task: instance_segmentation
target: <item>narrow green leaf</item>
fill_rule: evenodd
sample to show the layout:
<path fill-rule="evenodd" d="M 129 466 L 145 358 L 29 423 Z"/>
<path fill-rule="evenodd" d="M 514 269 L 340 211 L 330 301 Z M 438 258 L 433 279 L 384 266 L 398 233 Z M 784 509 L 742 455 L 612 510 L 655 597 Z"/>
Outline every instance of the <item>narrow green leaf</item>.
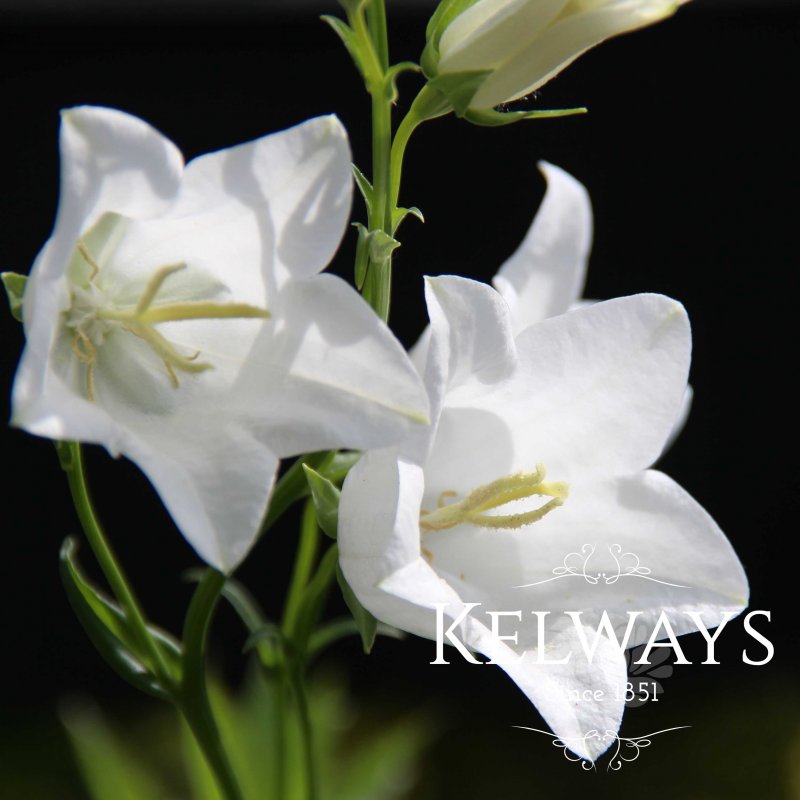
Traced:
<path fill-rule="evenodd" d="M 323 532 L 331 538 L 335 540 L 338 534 L 338 513 L 340 498 L 340 491 L 331 481 L 305 464 L 304 469 L 316 510 L 318 523 Z"/>
<path fill-rule="evenodd" d="M 339 566 L 337 564 L 337 578 L 344 600 L 353 617 L 361 636 L 364 653 L 370 653 L 376 637 L 378 624 L 376 619 L 368 610 L 364 608 L 347 582 Z"/>
<path fill-rule="evenodd" d="M 68 537 L 62 546 L 60 557 L 60 569 L 63 582 L 71 605 L 94 645 L 110 666 L 135 687 L 162 699 L 170 699 L 169 688 L 162 685 L 152 672 L 145 656 L 138 652 L 139 648 L 125 616 L 120 607 L 92 585 L 82 574 L 75 557 L 77 545 L 73 538 Z M 180 674 L 182 654 L 180 646 L 170 635 L 154 626 L 147 626 L 175 676 Z"/>
<path fill-rule="evenodd" d="M 358 187 L 365 202 L 366 209 L 371 216 L 374 197 L 373 187 L 370 182 L 357 166 L 353 163 L 352 168 L 357 187 Z"/>
<path fill-rule="evenodd" d="M 10 312 L 17 321 L 22 321 L 22 306 L 25 289 L 27 281 L 27 276 L 13 272 L 2 272 L 0 278 L 4 286 L 9 304 Z"/>
<path fill-rule="evenodd" d="M 408 215 L 411 215 L 415 217 L 424 224 L 425 220 L 421 211 L 417 207 L 405 208 L 399 207 L 394 209 L 392 219 L 393 231 L 396 232 L 399 227 Z"/>
<path fill-rule="evenodd" d="M 340 485 L 348 473 L 361 457 L 362 453 L 358 451 L 343 451 L 341 452 L 336 452 L 330 462 L 326 467 L 318 469 L 321 474 L 332 482 Z"/>
<path fill-rule="evenodd" d="M 479 126 L 492 127 L 503 126 L 526 120 L 556 118 L 583 114 L 587 113 L 587 108 L 583 107 L 578 108 L 547 110 L 513 111 L 507 112 L 492 110 L 478 110 L 470 109 L 463 115 L 466 120 Z"/>

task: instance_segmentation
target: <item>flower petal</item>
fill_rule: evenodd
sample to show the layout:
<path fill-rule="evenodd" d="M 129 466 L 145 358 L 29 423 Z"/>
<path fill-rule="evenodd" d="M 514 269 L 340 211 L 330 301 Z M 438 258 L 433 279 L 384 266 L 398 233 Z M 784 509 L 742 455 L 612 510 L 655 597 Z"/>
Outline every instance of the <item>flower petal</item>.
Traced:
<path fill-rule="evenodd" d="M 439 72 L 458 72 L 464 70 L 480 70 L 498 66 L 511 53 L 532 39 L 558 15 L 569 0 L 480 0 L 461 13 L 448 25 L 439 42 Z"/>
<path fill-rule="evenodd" d="M 251 352 L 249 362 L 233 392 L 236 402 L 251 405 L 255 425 L 281 457 L 329 447 L 369 448 L 387 445 L 407 435 L 412 427 L 427 423 L 428 403 L 424 387 L 401 345 L 360 296 L 341 279 L 329 274 L 288 283 L 279 300 L 280 315 L 274 325 L 266 324 Z"/>
<path fill-rule="evenodd" d="M 61 187 L 56 232 L 63 226 L 68 232 L 69 244 L 72 249 L 81 230 L 94 222 L 100 213 L 113 212 L 132 217 L 148 217 L 162 212 L 174 199 L 180 185 L 183 168 L 183 157 L 172 142 L 141 119 L 117 110 L 103 107 L 81 106 L 62 111 L 61 146 Z"/>
<path fill-rule="evenodd" d="M 671 15 L 677 8 L 676 0 L 613 0 L 588 11 L 563 15 L 538 36 L 527 40 L 523 48 L 514 52 L 479 88 L 471 104 L 476 109 L 487 109 L 523 96 L 543 85 L 587 50 L 610 37 L 649 25 Z"/>
<path fill-rule="evenodd" d="M 686 314 L 680 303 L 660 295 L 639 295 L 598 303 L 531 326 L 516 339 L 518 367 L 507 381 L 496 384 L 494 368 L 486 376 L 480 371 L 449 393 L 439 426 L 446 428 L 445 416 L 472 411 L 496 419 L 502 431 L 495 426 L 467 431 L 452 420 L 453 435 L 438 436 L 431 459 L 456 464 L 458 475 L 469 480 L 472 472 L 481 473 L 480 463 L 483 453 L 505 448 L 506 470 L 492 477 L 545 465 L 550 479 L 574 482 L 588 477 L 625 475 L 650 466 L 660 454 L 681 408 L 690 360 L 690 330 Z M 475 488 L 475 484 L 448 487 L 458 491 Z"/>
<path fill-rule="evenodd" d="M 331 115 L 312 119 L 294 127 L 241 145 L 201 156 L 188 163 L 179 201 L 170 216 L 174 218 L 199 214 L 235 203 L 248 210 L 260 229 L 260 235 L 252 243 L 261 245 L 262 251 L 255 254 L 258 273 L 274 273 L 278 288 L 290 278 L 298 279 L 316 274 L 328 264 L 337 250 L 349 217 L 352 195 L 351 156 L 346 132 L 337 118 Z M 219 241 L 234 256 L 243 243 L 232 234 Z"/>
<path fill-rule="evenodd" d="M 592 216 L 590 199 L 583 185 L 563 170 L 546 162 L 540 162 L 540 168 L 547 182 L 547 190 L 531 227 L 517 250 L 502 266 L 493 280 L 494 285 L 508 303 L 515 335 L 536 322 L 568 311 L 578 300 L 583 288 L 592 235 Z"/>
<path fill-rule="evenodd" d="M 423 489 L 421 468 L 397 459 L 393 450 L 367 452 L 349 474 L 343 487 L 339 520 L 340 563 L 350 586 L 362 602 L 379 620 L 432 640 L 436 638 L 436 604 L 446 604 L 447 626 L 461 615 L 467 602 L 484 603 L 467 617 L 457 635 L 467 646 L 493 660 L 507 672 L 538 709 L 555 733 L 577 754 L 593 761 L 611 742 L 588 734 L 595 729 L 602 734 L 618 731 L 624 703 L 625 661 L 620 650 L 603 636 L 590 666 L 569 624 L 548 633 L 548 661 L 574 651 L 567 665 L 536 664 L 535 646 L 523 655 L 523 647 L 511 647 L 491 635 L 486 611 L 523 609 L 519 604 L 507 607 L 495 603 L 491 593 L 460 591 L 420 556 L 419 531 L 419 505 Z M 592 696 L 577 703 L 573 694 L 590 689 Z M 530 627 L 527 607 L 524 612 L 526 625 Z M 527 648 L 532 640 L 529 636 L 522 645 Z M 516 601 L 525 596 L 517 591 Z"/>
<path fill-rule="evenodd" d="M 175 418 L 148 427 L 136 426 L 136 433 L 126 433 L 123 450 L 142 470 L 154 485 L 177 526 L 202 559 L 212 566 L 226 573 L 232 571 L 245 557 L 254 543 L 267 507 L 267 503 L 278 466 L 278 457 L 235 422 L 222 422 L 218 411 L 210 409 L 204 418 L 195 413 L 189 419 Z"/>

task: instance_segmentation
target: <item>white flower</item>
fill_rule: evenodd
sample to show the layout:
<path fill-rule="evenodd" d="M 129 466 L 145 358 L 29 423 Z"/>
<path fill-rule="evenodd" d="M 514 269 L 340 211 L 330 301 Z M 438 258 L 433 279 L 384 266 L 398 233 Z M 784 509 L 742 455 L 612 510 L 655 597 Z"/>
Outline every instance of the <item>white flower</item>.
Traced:
<path fill-rule="evenodd" d="M 426 290 L 432 332 L 424 371 L 434 420 L 431 428 L 409 437 L 400 447 L 369 452 L 348 475 L 341 498 L 339 536 L 342 570 L 358 598 L 378 619 L 421 636 L 436 637 L 436 603 L 446 603 L 450 621 L 458 619 L 466 603 L 481 603 L 461 625 L 460 639 L 501 666 L 533 702 L 557 736 L 582 758 L 594 759 L 606 749 L 621 721 L 626 677 L 625 653 L 602 632 L 592 664 L 582 655 L 581 632 L 591 644 L 605 609 L 614 630 L 627 627 L 628 611 L 640 612 L 628 648 L 642 644 L 664 610 L 677 635 L 698 629 L 686 611 L 699 611 L 708 629 L 718 625 L 726 613 L 737 613 L 747 604 L 747 581 L 733 549 L 709 515 L 679 486 L 662 473 L 647 469 L 659 455 L 681 407 L 690 359 L 690 329 L 681 305 L 661 295 L 639 295 L 590 305 L 534 324 L 516 333 L 507 302 L 490 287 L 459 277 L 428 278 Z M 591 570 L 613 576 L 616 553 L 632 553 L 653 579 L 587 580 L 578 577 L 552 580 L 570 553 L 581 553 L 585 544 L 595 548 Z M 521 621 L 505 619 L 501 629 L 519 632 L 517 643 L 492 637 L 489 611 L 522 611 Z M 534 611 L 547 611 L 545 650 L 540 650 Z M 537 658 L 560 659 L 573 652 L 567 664 L 537 663 Z M 580 611 L 582 626 L 575 626 L 564 611 Z"/>
<path fill-rule="evenodd" d="M 508 305 L 510 324 L 515 335 L 533 324 L 592 302 L 582 298 L 593 235 L 593 219 L 591 202 L 586 188 L 570 174 L 555 165 L 542 161 L 539 167 L 546 181 L 546 192 L 532 224 L 517 249 L 503 264 L 491 281 Z M 667 443 L 671 443 L 684 426 L 690 411 L 693 393 L 691 385 L 687 385 L 681 409 Z M 411 357 L 421 375 L 424 370 L 430 331 L 428 326 L 411 351 Z"/>
<path fill-rule="evenodd" d="M 460 94 L 455 105 L 481 111 L 515 100 L 539 88 L 587 50 L 610 37 L 646 26 L 670 16 L 685 0 L 475 0 L 465 3 L 458 0 L 443 0 L 428 27 L 428 42 L 422 63 L 429 78 L 463 77 L 463 81 L 440 81 L 438 85 L 447 95 L 450 88 Z M 468 97 L 455 88 L 470 92 Z"/>
<path fill-rule="evenodd" d="M 83 106 L 64 112 L 61 133 L 61 192 L 55 230 L 34 263 L 24 298 L 26 345 L 13 389 L 13 423 L 41 436 L 98 443 L 135 461 L 150 478 L 179 528 L 204 560 L 222 570 L 232 570 L 251 548 L 265 510 L 280 457 L 331 447 L 370 447 L 393 442 L 427 412 L 424 390 L 396 340 L 357 294 L 336 276 L 318 275 L 335 253 L 348 219 L 351 199 L 350 153 L 345 132 L 335 117 L 316 118 L 289 130 L 198 158 L 185 165 L 176 146 L 143 121 L 115 110 Z"/>

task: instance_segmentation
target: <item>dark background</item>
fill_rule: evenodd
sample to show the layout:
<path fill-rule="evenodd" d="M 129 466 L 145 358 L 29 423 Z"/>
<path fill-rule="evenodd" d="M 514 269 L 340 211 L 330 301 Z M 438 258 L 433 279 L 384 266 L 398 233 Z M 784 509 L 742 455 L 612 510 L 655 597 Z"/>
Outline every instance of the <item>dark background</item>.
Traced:
<path fill-rule="evenodd" d="M 540 92 L 540 107 L 589 106 L 588 116 L 486 130 L 450 118 L 425 125 L 409 147 L 402 202 L 422 208 L 428 224 L 407 221 L 396 263 L 394 327 L 405 344 L 412 344 L 425 322 L 421 275 L 453 272 L 488 280 L 521 239 L 543 193 L 535 162 L 544 158 L 572 172 L 588 187 L 595 207 L 595 242 L 586 294 L 595 299 L 655 290 L 683 301 L 693 322 L 695 403 L 685 433 L 660 464 L 710 511 L 734 543 L 751 581 L 751 608 L 771 610 L 775 659 L 763 668 L 741 665 L 741 619 L 733 622 L 717 647 L 722 666 L 678 667 L 659 705 L 628 711 L 622 732 L 631 736 L 681 724 L 693 728 L 666 736 L 623 773 L 588 775 L 512 724 L 540 726 L 540 720 L 513 684 L 500 672 L 457 664 L 433 670 L 431 643 L 382 641 L 371 658 L 362 657 L 355 641 L 336 647 L 328 661 L 346 669 L 355 699 L 371 708 L 423 706 L 437 714 L 441 736 L 422 768 L 428 797 L 557 797 L 641 792 L 652 798 L 800 798 L 800 704 L 797 679 L 798 487 L 797 428 L 798 168 L 795 113 L 800 12 L 789 3 L 704 3 L 699 0 L 663 25 L 608 43 L 584 57 Z M 83 102 L 118 107 L 148 120 L 176 142 L 188 159 L 332 111 L 340 115 L 350 133 L 357 164 L 369 170 L 368 103 L 353 67 L 318 13 L 338 13 L 334 2 L 262 3 L 144 4 L 26 5 L 0 2 L 0 99 L 3 108 L 0 207 L 0 267 L 25 273 L 50 231 L 56 205 L 58 109 Z M 55 708 L 65 697 L 89 693 L 122 720 L 141 700 L 102 664 L 67 606 L 56 569 L 59 545 L 79 530 L 51 444 L 2 427 L 3 482 L 2 691 L 0 698 L 0 757 L 8 769 L 50 772 L 62 782 L 57 798 L 77 797 Z M 97 502 L 134 585 L 154 619 L 177 632 L 190 592 L 180 575 L 198 561 L 168 520 L 151 488 L 134 467 L 92 451 L 89 463 Z M 274 614 L 278 612 L 292 553 L 293 528 L 287 525 L 258 545 L 239 576 Z M 389 3 L 393 60 L 418 59 L 431 3 Z M 240 672 L 242 629 L 224 609 L 215 628 L 219 658 L 233 681 Z M 1 313 L 3 415 L 22 339 L 20 326 Z M 355 235 L 351 231 L 333 269 L 349 277 Z M 401 79 L 400 116 L 420 83 L 414 76 Z M 687 639 L 687 651 L 701 661 L 702 641 Z"/>

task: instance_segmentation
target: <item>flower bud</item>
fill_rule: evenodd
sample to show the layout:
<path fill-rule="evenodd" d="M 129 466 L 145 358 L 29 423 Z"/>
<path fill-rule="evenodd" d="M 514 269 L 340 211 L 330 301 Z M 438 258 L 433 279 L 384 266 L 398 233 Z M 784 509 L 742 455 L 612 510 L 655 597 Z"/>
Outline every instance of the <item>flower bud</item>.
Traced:
<path fill-rule="evenodd" d="M 422 57 L 422 67 L 436 89 L 446 95 L 459 115 L 465 115 L 468 111 L 485 111 L 520 98 L 542 86 L 584 52 L 607 38 L 652 24 L 671 15 L 685 0 L 443 0 L 428 25 L 426 47 Z"/>

